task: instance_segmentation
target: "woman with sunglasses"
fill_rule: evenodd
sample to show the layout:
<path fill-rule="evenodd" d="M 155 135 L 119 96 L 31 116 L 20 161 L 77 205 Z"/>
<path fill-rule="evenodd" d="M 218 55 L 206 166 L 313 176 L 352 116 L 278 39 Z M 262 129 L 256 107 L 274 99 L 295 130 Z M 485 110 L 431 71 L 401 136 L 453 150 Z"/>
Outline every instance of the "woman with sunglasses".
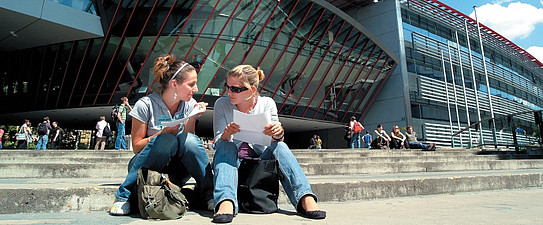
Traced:
<path fill-rule="evenodd" d="M 212 222 L 219 223 L 229 223 L 238 212 L 237 191 L 238 168 L 240 160 L 248 157 L 264 159 L 277 159 L 279 163 L 279 169 L 282 174 L 282 185 L 290 201 L 300 215 L 313 219 L 322 219 L 326 217 L 326 212 L 321 210 L 316 203 L 317 199 L 311 188 L 309 183 L 298 162 L 288 147 L 283 141 L 284 131 L 278 119 L 276 104 L 272 98 L 259 96 L 257 88 L 264 75 L 262 70 L 256 69 L 249 65 L 238 65 L 227 73 L 227 81 L 225 85 L 229 97 L 222 97 L 215 101 L 213 123 L 215 138 L 215 147 L 216 151 L 213 162 L 214 174 L 214 190 L 215 214 Z M 234 134 L 240 131 L 239 125 L 233 123 L 233 110 L 249 114 L 258 114 L 267 113 L 271 115 L 272 122 L 265 127 L 263 133 L 273 138 L 270 146 L 262 146 L 257 144 L 242 142 L 233 138 Z"/>
<path fill-rule="evenodd" d="M 125 215 L 130 214 L 129 196 L 135 189 L 138 169 L 145 168 L 169 174 L 171 180 L 181 187 L 190 177 L 194 177 L 201 199 L 207 202 L 209 209 L 213 209 L 213 202 L 212 198 L 213 190 L 213 178 L 209 159 L 199 138 L 194 134 L 197 116 L 190 117 L 185 123 L 171 127 L 163 126 L 164 122 L 185 118 L 191 111 L 197 107 L 201 110 L 200 114 L 206 111 L 207 103 L 195 101 L 192 97 L 198 91 L 197 84 L 197 73 L 193 66 L 183 61 L 176 61 L 174 55 L 166 55 L 157 58 L 154 63 L 153 72 L 156 85 L 155 92 L 138 100 L 129 114 L 133 117 L 131 131 L 133 150 L 136 154 L 130 161 L 128 175 L 115 194 L 116 201 L 108 213 L 115 215 Z"/>

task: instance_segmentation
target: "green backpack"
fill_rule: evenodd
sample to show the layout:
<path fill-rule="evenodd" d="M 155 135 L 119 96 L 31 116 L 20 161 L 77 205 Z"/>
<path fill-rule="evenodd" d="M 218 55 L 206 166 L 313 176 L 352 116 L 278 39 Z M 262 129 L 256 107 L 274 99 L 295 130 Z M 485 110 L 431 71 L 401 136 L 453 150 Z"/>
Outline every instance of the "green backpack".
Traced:
<path fill-rule="evenodd" d="M 186 211 L 188 202 L 185 197 L 181 192 L 181 188 L 170 181 L 167 174 L 160 173 L 152 170 L 142 168 L 137 171 L 137 181 L 138 207 L 142 218 L 149 219 L 162 219 L 160 220 L 176 219 L 181 218 Z"/>

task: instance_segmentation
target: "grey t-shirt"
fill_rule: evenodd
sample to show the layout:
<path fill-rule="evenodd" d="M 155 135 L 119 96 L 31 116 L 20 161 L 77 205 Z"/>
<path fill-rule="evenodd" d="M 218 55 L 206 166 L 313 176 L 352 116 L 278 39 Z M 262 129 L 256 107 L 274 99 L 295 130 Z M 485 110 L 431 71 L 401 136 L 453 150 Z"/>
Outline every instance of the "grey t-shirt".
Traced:
<path fill-rule="evenodd" d="M 237 110 L 236 106 L 230 103 L 230 97 L 222 97 L 217 99 L 214 105 L 213 124 L 214 131 L 215 137 L 215 143 L 222 141 L 221 136 L 225 128 L 229 123 L 233 122 L 233 109 Z M 257 96 L 257 102 L 253 110 L 250 111 L 249 114 L 255 114 L 270 113 L 271 117 L 271 121 L 279 122 L 276 105 L 272 98 Z M 255 151 L 258 155 L 262 154 L 266 147 L 264 146 L 248 143 Z M 242 143 L 242 142 L 234 139 L 233 142 L 237 145 L 238 149 Z"/>
<path fill-rule="evenodd" d="M 192 98 L 187 102 L 181 101 L 177 110 L 172 119 L 172 117 L 168 109 L 162 99 L 161 95 L 158 93 L 153 93 L 139 99 L 135 104 L 132 111 L 128 114 L 135 119 L 147 124 L 147 128 L 146 137 L 147 137 L 159 132 L 163 127 L 162 122 L 168 122 L 174 120 L 180 119 L 186 117 L 192 110 L 196 104 L 196 100 Z M 183 128 L 183 123 L 179 129 L 182 130 Z"/>
<path fill-rule="evenodd" d="M 418 141 L 417 140 L 416 132 L 413 131 L 410 135 L 408 132 L 405 132 L 405 134 L 407 137 L 407 139 L 409 143 L 414 142 Z"/>

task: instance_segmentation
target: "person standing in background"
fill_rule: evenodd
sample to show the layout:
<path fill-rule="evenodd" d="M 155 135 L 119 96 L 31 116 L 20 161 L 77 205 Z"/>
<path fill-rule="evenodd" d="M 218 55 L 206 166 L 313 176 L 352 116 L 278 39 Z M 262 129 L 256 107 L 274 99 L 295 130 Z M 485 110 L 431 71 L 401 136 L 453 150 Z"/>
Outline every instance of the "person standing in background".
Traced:
<path fill-rule="evenodd" d="M 109 126 L 109 123 L 105 121 L 105 116 L 100 116 L 100 121 L 97 122 L 95 128 L 97 132 L 96 133 L 96 141 L 95 148 L 93 149 L 98 150 L 100 147 L 100 150 L 104 150 L 105 148 L 107 136 L 105 135 L 104 134 L 104 129 L 106 126 L 110 128 L 111 129 Z"/>
<path fill-rule="evenodd" d="M 58 123 L 59 122 L 55 121 L 51 123 L 52 127 L 52 128 L 49 135 L 51 136 L 49 137 L 51 141 L 50 144 L 50 149 L 57 149 L 61 142 L 61 129 L 58 125 Z"/>
<path fill-rule="evenodd" d="M 2 139 L 4 134 L 4 130 L 0 127 L 0 149 L 2 149 Z"/>
<path fill-rule="evenodd" d="M 361 135 L 362 130 L 364 130 L 364 128 L 361 123 L 357 121 L 355 116 L 352 116 L 350 120 L 350 124 L 349 125 L 351 133 L 351 148 L 359 148 L 361 147 L 360 143 Z"/>
<path fill-rule="evenodd" d="M 36 150 L 45 150 L 47 149 L 48 137 L 49 133 L 52 128 L 50 124 L 50 122 L 49 117 L 45 116 L 43 119 L 43 122 L 42 122 L 38 124 L 37 131 L 39 136 L 38 141 L 36 145 Z"/>
<path fill-rule="evenodd" d="M 125 130 L 125 124 L 127 116 L 127 113 L 131 111 L 132 109 L 128 102 L 128 98 L 126 97 L 122 97 L 121 100 L 122 102 L 118 109 L 116 127 L 117 125 L 117 136 L 115 142 L 115 149 L 119 150 L 123 150 L 126 149 Z"/>
<path fill-rule="evenodd" d="M 18 143 L 18 149 L 28 149 L 28 143 L 32 142 L 33 139 L 31 130 L 30 126 L 31 126 L 30 120 L 26 119 L 25 118 L 24 123 L 20 128 L 18 133 L 22 133 L 25 134 L 25 140 L 19 140 Z"/>

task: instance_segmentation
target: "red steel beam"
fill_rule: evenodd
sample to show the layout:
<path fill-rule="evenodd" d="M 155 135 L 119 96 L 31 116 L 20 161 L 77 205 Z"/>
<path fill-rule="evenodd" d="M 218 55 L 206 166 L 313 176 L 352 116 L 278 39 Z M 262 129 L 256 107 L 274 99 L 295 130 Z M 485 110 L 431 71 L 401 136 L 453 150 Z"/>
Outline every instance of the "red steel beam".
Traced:
<path fill-rule="evenodd" d="M 103 78 L 94 100 L 93 105 L 95 105 L 102 88 L 103 85 L 111 67 L 119 50 L 124 42 L 124 38 L 129 25 L 134 14 L 136 10 L 140 0 L 137 0 L 133 8 L 128 20 L 122 33 L 122 34 L 119 39 L 119 43 L 117 45 L 109 63 Z M 114 88 L 112 94 L 113 95 L 118 84 L 114 86 Z"/>
<path fill-rule="evenodd" d="M 307 57 L 300 71 L 300 74 L 303 74 L 314 54 L 319 47 L 322 41 L 327 34 L 335 19 L 337 15 L 333 13 L 333 16 L 326 28 L 326 29 L 321 36 L 312 51 Z M 291 88 L 291 89 L 284 99 L 281 106 L 278 111 L 280 113 L 283 108 L 288 98 L 292 93 L 294 89 L 295 88 Z M 296 80 L 293 86 L 294 87 L 296 87 L 301 77 L 300 75 Z M 298 100 L 296 104 L 298 104 Z M 302 97 L 301 95 L 300 98 Z"/>
<path fill-rule="evenodd" d="M 322 17 L 326 11 L 325 9 L 322 9 L 322 11 L 319 17 L 313 26 L 313 27 L 309 33 L 304 40 L 297 53 L 294 58 L 290 63 L 286 70 L 282 79 L 277 87 L 274 92 L 273 92 L 271 97 L 274 98 L 276 94 L 279 90 L 280 86 L 285 80 L 285 79 L 289 73 L 293 66 L 296 61 L 300 55 L 306 44 L 310 38 L 311 38 L 314 31 L 317 27 Z"/>
<path fill-rule="evenodd" d="M 261 64 L 263 60 L 267 55 L 274 44 L 277 38 L 281 33 L 282 30 L 289 20 L 288 20 L 291 16 L 294 11 L 300 0 L 297 0 L 295 4 L 290 11 L 288 15 L 283 22 L 280 27 L 276 32 L 274 36 L 266 49 L 266 51 L 261 56 L 257 64 L 257 66 L 258 68 Z"/>
<path fill-rule="evenodd" d="M 354 100 L 358 97 L 361 92 L 361 91 L 367 80 L 372 73 L 374 69 L 384 52 L 382 49 L 381 52 L 378 57 L 377 57 L 375 62 L 372 66 L 368 74 L 368 76 L 364 82 L 362 86 L 361 85 L 355 96 L 351 101 L 351 102 L 349 105 L 349 110 Z M 361 103 L 364 99 L 367 94 L 367 91 L 361 99 L 360 97 L 360 100 L 357 106 L 353 108 L 357 109 L 354 111 L 353 112 L 355 116 L 356 114 L 357 110 Z M 375 83 L 375 77 L 376 79 L 379 74 L 378 74 L 374 77 L 374 82 L 370 85 L 370 89 Z M 341 120 L 340 122 L 344 122 L 347 114 L 346 112 L 345 114 Z"/>
<path fill-rule="evenodd" d="M 350 77 L 355 68 L 358 63 L 356 62 L 358 62 L 365 51 L 367 46 L 370 41 L 371 40 L 367 37 L 366 36 L 366 41 L 364 44 L 364 45 L 358 55 L 358 56 L 350 68 L 342 82 L 342 84 L 340 88 L 340 90 L 343 90 L 347 81 Z M 331 108 L 332 104 L 331 104 L 327 111 L 324 114 L 323 118 L 320 119 L 323 120 L 325 119 L 327 114 L 331 111 L 332 107 Z M 340 105 L 338 109 L 342 106 Z"/>
<path fill-rule="evenodd" d="M 384 81 L 380 83 L 377 90 L 376 90 L 367 106 L 371 105 L 371 104 L 373 101 L 376 94 L 379 93 L 379 92 L 385 81 L 389 78 L 390 74 L 394 71 L 397 64 L 396 64 L 391 68 L 390 69 L 387 74 L 383 80 Z M 359 120 L 364 116 L 367 111 L 367 109 L 370 107 L 364 107 L 364 111 L 362 112 L 361 117 L 357 120 Z M 387 61 L 388 63 L 388 60 Z"/>
<path fill-rule="evenodd" d="M 335 76 L 331 83 L 333 85 L 327 91 L 319 104 L 315 113 L 312 119 L 315 119 L 316 116 L 320 110 L 320 108 L 324 102 L 325 100 L 329 95 L 333 87 L 334 89 L 335 87 L 335 85 L 334 85 L 337 79 L 340 75 L 346 63 L 351 55 L 353 51 L 357 46 L 361 36 L 362 36 L 362 33 L 360 32 L 354 44 L 350 50 L 349 51 L 348 55 L 344 61 L 340 66 L 340 69 L 337 71 Z M 331 103 L 330 106 L 332 105 Z"/>
<path fill-rule="evenodd" d="M 68 58 L 68 61 L 66 62 L 66 66 L 62 80 L 60 87 L 59 93 L 57 97 L 57 100 L 55 104 L 55 108 L 58 108 L 58 104 L 60 97 L 62 93 L 64 83 L 71 60 L 72 54 L 73 56 L 73 51 L 76 45 L 76 41 L 73 41 L 72 44 Z"/>
<path fill-rule="evenodd" d="M 329 63 L 323 74 L 324 76 L 320 78 L 320 81 L 318 87 L 316 88 L 312 97 L 302 115 L 302 117 L 306 117 L 305 116 L 310 108 L 311 107 L 309 107 L 318 93 L 324 82 L 328 76 L 331 68 L 332 68 L 336 61 L 342 53 L 344 47 L 350 38 L 350 36 L 354 30 L 354 25 L 349 32 L 345 39 L 341 45 L 341 47 L 330 62 Z M 329 47 L 331 47 L 335 41 L 336 37 L 332 43 Z M 337 31 L 340 32 L 341 30 Z"/>
<path fill-rule="evenodd" d="M 56 65 L 61 49 L 61 43 L 57 44 L 57 49 L 53 65 L 51 71 L 51 73 L 48 86 L 47 89 L 47 95 L 46 93 L 44 104 L 43 103 L 44 108 L 46 108 L 47 103 L 51 87 L 55 72 Z"/>
<path fill-rule="evenodd" d="M 243 34 L 243 32 L 246 28 L 247 26 L 250 22 L 253 16 L 258 9 L 259 5 L 261 4 L 262 0 L 260 0 L 257 4 L 255 8 L 247 20 L 244 24 L 242 28 L 234 41 L 232 46 L 218 68 L 212 79 L 211 79 L 206 88 L 202 93 L 201 97 L 200 97 L 199 101 L 203 101 L 202 100 L 205 95 L 205 93 L 209 88 L 215 79 L 221 69 L 225 63 L 228 58 L 230 54 L 233 50 L 239 39 Z M 217 40 L 219 38 L 218 36 Z"/>
<path fill-rule="evenodd" d="M 361 66 L 362 65 L 361 69 L 358 72 L 355 78 L 354 80 L 353 78 L 353 86 L 352 84 L 348 91 L 346 91 L 346 94 L 342 101 L 339 105 L 339 107 L 334 116 L 332 119 L 332 121 L 334 121 L 338 114 L 340 112 L 343 105 L 343 104 L 348 97 L 349 93 L 353 92 L 352 91 L 352 90 L 356 84 L 356 82 L 360 77 L 360 76 L 366 67 L 368 62 L 372 58 L 374 53 L 377 48 L 377 45 L 374 43 L 372 50 L 368 56 L 368 57 Z M 366 82 L 369 76 L 369 74 L 368 73 L 365 77 L 364 83 Z M 345 111 L 345 113 L 348 113 L 348 109 L 350 109 L 348 107 Z M 348 102 L 352 102 L 352 98 L 351 100 Z M 354 94 L 353 97 L 354 99 Z"/>
<path fill-rule="evenodd" d="M 111 20 L 111 22 L 109 26 L 103 41 L 102 45 L 98 54 L 96 58 L 96 60 L 92 70 L 86 86 L 82 95 L 81 100 L 79 104 L 80 107 L 82 104 L 91 81 L 97 65 L 101 57 L 102 53 L 107 45 L 109 38 L 109 34 L 113 25 L 113 23 L 120 7 L 122 3 L 122 0 L 119 0 L 119 1 L 114 14 Z"/>
<path fill-rule="evenodd" d="M 292 42 L 293 39 L 294 41 L 295 36 L 299 30 L 302 25 L 305 21 L 309 13 L 314 5 L 314 3 L 312 2 L 309 8 L 306 12 L 304 16 L 290 38 L 289 39 L 280 54 L 276 59 L 272 67 L 271 66 L 272 70 L 269 73 L 269 74 L 266 78 L 261 87 L 260 91 L 261 93 L 263 89 L 269 80 L 276 68 L 278 64 L 284 55 L 284 54 Z"/>
<path fill-rule="evenodd" d="M 143 65 L 145 65 L 155 46 L 157 42 L 159 37 L 160 37 L 163 30 L 174 8 L 177 3 L 177 0 L 175 0 L 170 8 L 170 9 L 161 26 L 155 37 L 153 42 L 149 48 L 148 52 L 145 57 L 136 75 L 134 80 L 131 85 L 128 92 L 127 93 L 126 97 L 128 97 L 133 88 L 134 85 L 142 71 L 144 67 Z M 111 101 L 114 93 L 114 91 L 113 91 L 108 101 L 108 105 Z M 115 86 L 116 87 L 118 86 L 121 78 L 120 76 Z"/>
<path fill-rule="evenodd" d="M 90 47 L 93 39 L 88 39 L 87 45 L 83 56 L 77 73 L 76 76 L 72 90 L 69 96 L 68 102 L 67 102 L 66 106 L 68 106 L 70 105 L 73 94 L 74 91 L 76 86 L 77 86 L 77 82 L 86 58 L 87 54 L 90 50 L 89 45 Z"/>
<path fill-rule="evenodd" d="M 243 59 L 242 60 L 239 64 L 239 65 L 243 65 L 249 54 L 252 50 L 256 43 L 259 38 L 264 31 L 267 25 L 271 20 L 272 16 L 273 18 L 274 13 L 278 7 L 280 3 L 280 1 L 277 1 L 277 3 L 273 10 L 259 32 L 258 31 L 257 35 L 249 48 L 244 55 Z M 226 92 L 226 90 L 222 90 L 224 91 L 221 94 L 223 97 Z"/>
<path fill-rule="evenodd" d="M 192 15 L 195 11 L 198 11 L 204 7 L 204 5 L 201 6 L 197 9 L 194 7 L 198 4 L 199 0 L 196 0 L 195 3 L 192 8 L 193 8 L 190 12 L 185 21 L 182 27 L 178 33 L 177 36 L 170 49 L 168 52 L 170 55 L 174 48 L 177 43 L 178 39 L 179 39 L 181 34 L 188 22 Z M 155 82 L 155 80 L 154 78 L 152 82 L 149 86 L 148 90 L 147 90 L 145 95 L 148 95 L 152 88 Z"/>
<path fill-rule="evenodd" d="M 313 70 L 309 79 L 308 78 L 308 82 L 305 87 L 297 101 L 295 107 L 294 105 L 293 111 L 289 114 L 292 115 L 298 106 L 299 102 L 300 102 L 311 83 L 318 70 L 322 64 L 322 62 L 325 58 L 325 57 L 329 52 L 333 44 L 336 40 L 339 36 L 346 22 L 344 19 L 343 21 L 335 36 L 334 37 L 331 42 L 332 44 L 329 44 L 319 60 L 316 67 Z M 306 104 L 309 108 L 311 101 Z"/>

